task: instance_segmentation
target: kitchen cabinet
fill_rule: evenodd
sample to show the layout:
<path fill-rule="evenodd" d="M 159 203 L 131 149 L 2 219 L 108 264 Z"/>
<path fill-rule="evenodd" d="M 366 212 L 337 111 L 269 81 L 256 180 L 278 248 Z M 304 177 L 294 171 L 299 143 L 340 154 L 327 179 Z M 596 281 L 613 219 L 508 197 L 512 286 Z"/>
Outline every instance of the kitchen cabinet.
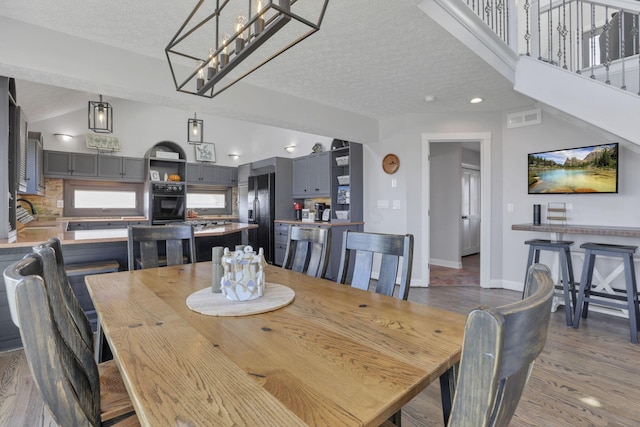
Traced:
<path fill-rule="evenodd" d="M 225 186 L 235 186 L 237 183 L 237 169 L 234 167 L 221 166 L 204 163 L 187 163 L 187 183 L 196 184 L 216 185 Z"/>
<path fill-rule="evenodd" d="M 70 177 L 97 177 L 97 156 L 92 154 L 50 151 L 44 151 L 44 176 L 61 178 Z"/>
<path fill-rule="evenodd" d="M 331 190 L 330 177 L 331 169 L 330 165 L 331 159 L 331 152 L 322 152 L 320 153 L 315 153 L 305 157 L 297 158 L 293 160 L 293 196 L 298 198 L 319 197 L 329 197 Z"/>
<path fill-rule="evenodd" d="M 27 126 L 28 126 L 25 114 L 22 108 L 18 106 L 17 109 L 15 126 L 18 130 L 17 135 L 18 139 L 16 149 L 17 157 L 16 170 L 17 174 L 16 185 L 16 191 L 21 192 L 25 192 L 27 188 L 27 143 L 28 137 Z"/>
<path fill-rule="evenodd" d="M 357 143 L 339 140 L 332 141 L 331 162 L 331 212 L 332 222 L 358 222 L 363 220 L 363 152 L 362 145 Z"/>
<path fill-rule="evenodd" d="M 145 171 L 145 160 L 141 158 L 135 158 L 115 156 L 110 156 L 98 155 L 98 172 L 97 174 L 99 178 L 124 180 L 125 181 L 141 182 L 145 181 L 146 176 Z"/>
<path fill-rule="evenodd" d="M 274 264 L 281 267 L 283 265 L 287 247 L 288 243 L 288 234 L 289 226 L 287 223 L 275 222 L 274 225 Z"/>
<path fill-rule="evenodd" d="M 0 238 L 5 238 L 14 239 L 16 235 L 16 198 L 15 184 L 17 176 L 16 168 L 14 127 L 15 115 L 17 107 L 15 103 L 15 81 L 9 78 L 0 76 L 0 129 L 5 129 L 5 131 L 0 133 L 0 164 L 7 165 L 0 174 L 0 188 L 4 189 L 3 202 L 0 206 L 4 206 L 0 211 Z"/>
<path fill-rule="evenodd" d="M 43 168 L 44 164 L 43 153 L 43 144 L 42 137 L 40 132 L 28 132 L 27 153 L 27 162 L 26 166 L 27 178 L 26 194 L 44 195 L 45 189 Z"/>

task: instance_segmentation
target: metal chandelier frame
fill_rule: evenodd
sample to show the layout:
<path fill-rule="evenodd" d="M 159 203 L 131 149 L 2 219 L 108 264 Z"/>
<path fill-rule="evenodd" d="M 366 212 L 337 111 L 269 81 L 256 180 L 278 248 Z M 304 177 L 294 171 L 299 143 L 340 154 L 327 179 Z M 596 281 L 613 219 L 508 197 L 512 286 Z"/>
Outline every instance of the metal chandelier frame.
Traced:
<path fill-rule="evenodd" d="M 246 21 L 238 26 L 233 34 L 224 38 L 224 29 L 219 26 L 221 20 L 229 22 L 228 17 L 238 10 L 229 10 L 238 3 L 231 0 L 215 0 L 216 6 L 213 12 L 187 30 L 187 28 L 206 0 L 200 0 L 166 47 L 165 51 L 175 86 L 177 91 L 212 98 L 221 93 L 243 78 L 319 30 L 329 0 L 324 0 L 316 23 L 291 11 L 296 3 L 321 0 L 241 0 L 246 3 L 247 16 Z M 225 79 L 238 65 L 247 60 L 262 46 L 288 24 L 294 20 L 309 28 L 301 36 L 288 40 L 274 53 L 259 61 L 247 71 L 234 78 Z M 202 50 L 203 54 L 195 54 L 180 50 L 180 44 L 190 38 L 194 38 L 197 31 L 202 29 L 207 24 L 213 24 L 215 33 L 208 54 L 206 45 Z M 183 65 L 179 60 L 195 61 L 197 65 L 184 79 L 178 79 L 175 70 Z M 256 12 L 255 6 L 264 3 L 264 7 Z"/>

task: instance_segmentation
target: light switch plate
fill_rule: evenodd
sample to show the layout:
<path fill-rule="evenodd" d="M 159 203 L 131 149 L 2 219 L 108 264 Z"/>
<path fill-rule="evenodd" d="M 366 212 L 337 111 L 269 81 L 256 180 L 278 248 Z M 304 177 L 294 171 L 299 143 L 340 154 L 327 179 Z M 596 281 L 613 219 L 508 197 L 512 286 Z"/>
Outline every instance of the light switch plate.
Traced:
<path fill-rule="evenodd" d="M 64 206 L 64 201 L 62 200 L 57 200 L 56 203 L 56 207 L 59 208 L 63 208 Z"/>
<path fill-rule="evenodd" d="M 377 203 L 377 208 L 380 209 L 388 209 L 389 207 L 389 200 L 378 200 Z"/>

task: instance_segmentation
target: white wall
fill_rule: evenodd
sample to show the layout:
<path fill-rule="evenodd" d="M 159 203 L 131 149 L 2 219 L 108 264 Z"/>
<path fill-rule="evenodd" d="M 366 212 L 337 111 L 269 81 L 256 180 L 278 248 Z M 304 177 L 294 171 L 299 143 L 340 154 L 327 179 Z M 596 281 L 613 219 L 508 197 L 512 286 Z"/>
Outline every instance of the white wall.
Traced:
<path fill-rule="evenodd" d="M 421 277 L 422 266 L 425 261 L 421 248 L 423 240 L 429 238 L 428 230 L 422 230 L 423 217 L 427 213 L 422 211 L 422 180 L 421 175 L 423 167 L 421 153 L 422 133 L 491 133 L 492 137 L 492 200 L 484 201 L 494 206 L 500 206 L 502 198 L 502 121 L 501 113 L 416 114 L 382 121 L 380 129 L 381 142 L 369 145 L 370 154 L 365 157 L 365 231 L 384 232 L 410 233 L 414 235 L 414 259 L 412 283 L 417 286 L 426 284 L 425 278 Z M 491 218 L 486 219 L 492 223 L 494 243 L 491 253 L 491 281 L 499 279 L 502 268 L 502 249 L 501 245 L 502 211 L 493 209 Z M 389 151 L 398 154 L 400 158 L 400 170 L 393 176 L 397 178 L 397 188 L 392 188 L 388 178 L 381 168 L 381 160 Z M 403 196 L 400 212 L 376 208 L 376 200 L 392 199 Z"/>
<path fill-rule="evenodd" d="M 204 141 L 215 143 L 216 164 L 233 166 L 273 156 L 288 157 L 297 157 L 311 153 L 312 146 L 319 141 L 329 150 L 332 138 L 242 121 L 222 118 L 205 114 L 198 114 L 198 119 L 204 120 Z M 172 141 L 182 146 L 186 152 L 188 161 L 195 162 L 195 154 L 194 147 L 186 143 L 188 118 L 193 118 L 193 112 L 118 99 L 108 101 L 112 104 L 114 118 L 113 135 L 119 137 L 122 149 L 117 155 L 133 157 L 143 157 L 148 149 L 160 141 Z M 29 123 L 29 130 L 43 132 L 44 148 L 48 150 L 86 152 L 96 152 L 86 147 L 87 119 L 87 109 L 82 109 L 55 118 Z M 66 133 L 77 136 L 73 141 L 65 143 L 56 140 L 53 133 Z M 292 153 L 288 153 L 283 147 L 294 144 L 297 149 Z M 241 154 L 240 159 L 234 160 L 229 157 L 231 153 Z"/>
<path fill-rule="evenodd" d="M 502 177 L 504 189 L 504 204 L 493 207 L 497 211 L 501 211 L 505 219 L 502 227 L 504 254 L 502 275 L 504 287 L 520 289 L 524 274 L 528 249 L 523 241 L 534 238 L 548 238 L 544 233 L 512 231 L 510 225 L 520 223 L 532 223 L 532 204 L 542 204 L 544 219 L 546 203 L 551 202 L 564 202 L 573 204 L 573 210 L 568 213 L 567 223 L 574 224 L 624 226 L 640 227 L 640 217 L 638 210 L 640 199 L 640 156 L 622 146 L 619 151 L 619 194 L 527 195 L 527 153 L 608 143 L 600 137 L 592 135 L 587 131 L 553 115 L 543 112 L 542 124 L 514 129 L 504 129 L 504 173 Z M 633 244 L 639 243 L 631 239 L 580 235 L 566 235 L 565 239 L 575 241 L 572 252 L 580 251 L 579 245 L 587 241 Z M 574 257 L 574 270 L 579 281 L 581 265 L 579 257 Z M 514 212 L 507 212 L 507 204 L 513 204 Z"/>

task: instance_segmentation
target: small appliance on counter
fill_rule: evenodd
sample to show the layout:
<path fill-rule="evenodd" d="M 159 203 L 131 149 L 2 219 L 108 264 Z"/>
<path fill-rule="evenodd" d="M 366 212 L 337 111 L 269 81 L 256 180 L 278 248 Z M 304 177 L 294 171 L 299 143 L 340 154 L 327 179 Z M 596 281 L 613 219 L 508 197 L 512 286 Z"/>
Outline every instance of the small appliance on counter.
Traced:
<path fill-rule="evenodd" d="M 330 221 L 331 217 L 331 210 L 328 206 L 323 212 L 322 219 L 322 221 L 326 222 Z"/>
<path fill-rule="evenodd" d="M 293 203 L 293 207 L 295 215 L 295 220 L 299 220 L 298 221 L 302 220 L 302 213 L 303 205 L 300 203 Z"/>
<path fill-rule="evenodd" d="M 326 204 L 323 202 L 316 202 L 315 205 L 316 214 L 315 217 L 316 221 L 322 221 L 323 219 L 323 213 L 326 208 Z"/>

